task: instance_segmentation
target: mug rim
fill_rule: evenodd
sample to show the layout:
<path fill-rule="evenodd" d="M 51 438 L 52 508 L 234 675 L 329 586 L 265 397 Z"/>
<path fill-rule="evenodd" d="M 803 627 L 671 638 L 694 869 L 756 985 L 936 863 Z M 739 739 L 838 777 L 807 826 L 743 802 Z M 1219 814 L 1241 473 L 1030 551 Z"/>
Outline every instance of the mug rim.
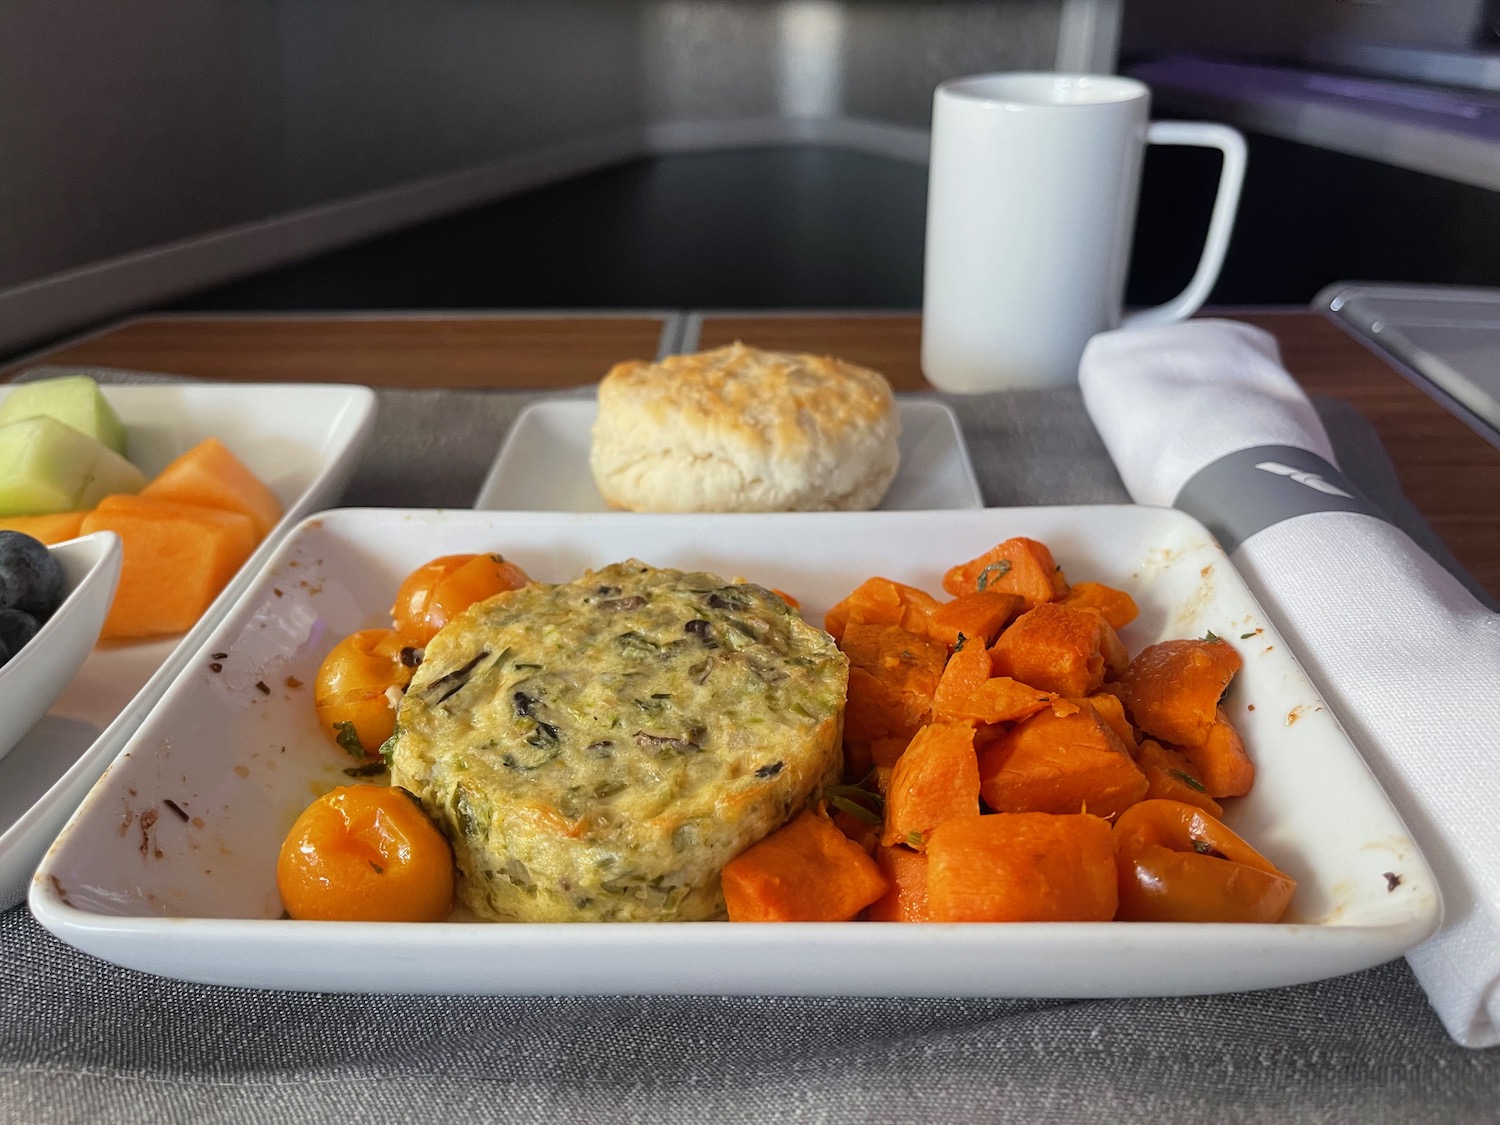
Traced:
<path fill-rule="evenodd" d="M 935 97 L 966 104 L 1009 109 L 1064 110 L 1119 105 L 1149 98 L 1149 87 L 1137 79 L 1119 75 L 1082 72 L 1016 71 L 973 74 L 944 80 L 936 86 Z M 1096 96 L 1068 99 L 1045 96 L 1061 89 L 1081 90 L 1087 89 Z"/>

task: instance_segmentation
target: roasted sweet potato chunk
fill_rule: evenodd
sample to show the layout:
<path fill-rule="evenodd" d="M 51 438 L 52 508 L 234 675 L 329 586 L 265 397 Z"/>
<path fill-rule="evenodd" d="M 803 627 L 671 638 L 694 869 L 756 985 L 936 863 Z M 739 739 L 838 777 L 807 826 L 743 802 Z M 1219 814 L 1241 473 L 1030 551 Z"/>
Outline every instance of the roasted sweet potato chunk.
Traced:
<path fill-rule="evenodd" d="M 935 723 L 927 725 L 914 737 L 894 767 L 885 801 L 885 823 L 881 838 L 882 845 L 905 844 L 917 850 L 924 850 L 926 837 L 936 825 L 955 816 L 979 813 L 979 770 L 974 745 L 974 726 L 966 723 Z"/>
<path fill-rule="evenodd" d="M 983 643 L 966 640 L 965 644 L 951 655 L 943 671 L 933 698 L 933 715 L 940 719 L 958 707 L 974 692 L 990 679 L 992 673 L 990 656 Z"/>
<path fill-rule="evenodd" d="M 1140 741 L 1136 756 L 1137 764 L 1146 776 L 1149 784 L 1145 799 L 1165 799 L 1193 805 L 1200 808 L 1217 818 L 1222 816 L 1222 807 L 1209 793 L 1192 764 L 1181 754 L 1150 739 Z"/>
<path fill-rule="evenodd" d="M 881 577 L 869 578 L 825 614 L 824 628 L 840 643 L 848 624 L 860 624 L 898 626 L 912 632 L 925 633 L 925 621 L 941 604 L 936 598 L 920 589 Z"/>
<path fill-rule="evenodd" d="M 1064 596 L 1068 589 L 1066 580 L 1047 547 L 1035 540 L 1019 537 L 1006 540 L 976 558 L 947 570 L 942 581 L 944 590 L 955 597 L 978 591 L 994 591 L 1019 595 L 1028 609 Z"/>
<path fill-rule="evenodd" d="M 1242 663 L 1239 652 L 1220 638 L 1211 635 L 1208 639 L 1169 640 L 1146 647 L 1134 658 L 1120 680 L 1123 699 L 1135 725 L 1148 735 L 1180 747 L 1199 745 L 1207 740 L 1223 693 Z"/>
<path fill-rule="evenodd" d="M 1109 818 L 1144 797 L 1149 783 L 1118 736 L 1091 706 L 1061 716 L 1047 709 L 1022 722 L 978 753 L 982 800 L 996 812 L 1092 813 Z"/>
<path fill-rule="evenodd" d="M 846 743 L 862 744 L 868 757 L 872 744 L 881 739 L 900 739 L 904 744 L 931 715 L 931 698 L 896 688 L 861 668 L 850 667 L 844 723 L 844 736 Z"/>
<path fill-rule="evenodd" d="M 1139 613 L 1138 607 L 1131 596 L 1126 592 L 1095 582 L 1084 581 L 1073 584 L 1064 596 L 1058 599 L 1060 603 L 1077 608 L 1096 609 L 1115 630 L 1121 629 L 1135 620 Z"/>
<path fill-rule="evenodd" d="M 888 890 L 865 910 L 863 917 L 868 921 L 924 922 L 929 920 L 928 899 L 928 860 L 925 855 L 900 846 L 877 848 L 874 857 L 877 865 L 888 881 Z"/>
<path fill-rule="evenodd" d="M 1086 697 L 1086 702 L 1093 707 L 1100 716 L 1119 737 L 1134 758 L 1138 741 L 1121 702 L 1118 697 L 1109 693 L 1099 692 Z"/>
<path fill-rule="evenodd" d="M 995 724 L 1018 721 L 1061 701 L 1055 693 L 1045 692 L 1006 676 L 997 676 L 986 680 L 964 698 L 954 701 L 945 700 L 943 709 L 938 717 L 953 720 L 969 720 L 986 724 Z"/>
<path fill-rule="evenodd" d="M 1095 691 L 1104 683 L 1105 661 L 1101 648 L 1102 629 L 1108 627 L 1095 612 L 1046 603 L 1023 614 L 1003 632 L 990 651 L 993 674 L 1007 676 L 1037 688 L 1070 697 L 1083 697 Z"/>
<path fill-rule="evenodd" d="M 1254 780 L 1254 767 L 1245 750 L 1243 742 L 1223 711 L 1219 709 L 1205 739 L 1200 744 L 1183 746 L 1180 751 L 1190 763 L 1208 793 L 1215 797 L 1241 796 L 1249 792 Z"/>
<path fill-rule="evenodd" d="M 926 627 L 929 635 L 954 649 L 962 637 L 964 642 L 987 646 L 995 640 L 1008 622 L 1023 608 L 1024 602 L 1020 595 L 988 589 L 961 595 L 933 610 L 928 619 Z"/>
<path fill-rule="evenodd" d="M 875 863 L 856 842 L 847 838 L 827 815 L 807 809 L 783 827 L 730 860 L 723 870 L 721 881 L 730 921 L 841 921 L 851 919 L 886 892 L 887 880 Z"/>
<path fill-rule="evenodd" d="M 880 739 L 909 739 L 931 715 L 932 701 L 948 654 L 945 646 L 929 638 L 891 625 L 847 624 L 842 645 L 850 661 L 844 737 L 856 767 L 862 770 L 873 761 L 872 745 Z"/>
<path fill-rule="evenodd" d="M 1029 921 L 1109 921 L 1117 911 L 1118 879 L 1110 826 L 1101 817 L 1085 814 L 1063 815 L 1020 813 L 963 817 L 946 821 L 933 831 L 928 848 L 928 908 L 932 921 L 1020 922 Z"/>

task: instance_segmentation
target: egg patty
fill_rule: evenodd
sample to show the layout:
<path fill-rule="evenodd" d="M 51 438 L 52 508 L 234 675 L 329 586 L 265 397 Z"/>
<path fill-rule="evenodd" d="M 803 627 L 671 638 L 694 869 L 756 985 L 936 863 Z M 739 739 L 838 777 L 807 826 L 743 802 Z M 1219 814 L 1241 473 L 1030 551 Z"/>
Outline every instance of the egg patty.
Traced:
<path fill-rule="evenodd" d="M 391 751 L 392 782 L 414 792 L 454 844 L 462 902 L 483 918 L 532 921 L 701 920 L 725 916 L 719 876 L 725 862 L 784 823 L 839 772 L 848 662 L 826 633 L 805 623 L 779 596 L 754 584 L 728 583 L 713 574 L 659 569 L 631 559 L 562 585 L 535 584 L 470 607 L 434 637 L 399 709 Z"/>

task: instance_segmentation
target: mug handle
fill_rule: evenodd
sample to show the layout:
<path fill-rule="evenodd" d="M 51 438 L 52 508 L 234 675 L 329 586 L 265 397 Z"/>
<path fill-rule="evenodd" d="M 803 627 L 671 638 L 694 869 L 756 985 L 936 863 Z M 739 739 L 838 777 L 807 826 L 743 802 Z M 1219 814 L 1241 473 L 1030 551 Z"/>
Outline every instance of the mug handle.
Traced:
<path fill-rule="evenodd" d="M 1242 135 L 1231 127 L 1210 123 L 1160 121 L 1149 124 L 1147 143 L 1186 145 L 1220 149 L 1223 158 L 1218 187 L 1202 254 L 1195 272 L 1185 289 L 1173 299 L 1163 304 L 1136 311 L 1123 317 L 1122 326 L 1144 326 L 1174 322 L 1190 316 L 1203 305 L 1219 275 L 1227 249 L 1241 192 L 1246 164 L 1246 146 Z"/>

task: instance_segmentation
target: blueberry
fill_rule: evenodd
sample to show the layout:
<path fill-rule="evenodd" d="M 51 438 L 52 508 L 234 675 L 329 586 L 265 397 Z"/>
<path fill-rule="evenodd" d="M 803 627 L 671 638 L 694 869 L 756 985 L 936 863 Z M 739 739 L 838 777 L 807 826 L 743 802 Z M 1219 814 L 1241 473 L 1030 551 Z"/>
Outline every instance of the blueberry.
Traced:
<path fill-rule="evenodd" d="M 62 599 L 65 577 L 61 566 L 43 543 L 20 532 L 0 530 L 0 609 L 18 609 L 44 621 L 55 609 Z"/>
<path fill-rule="evenodd" d="M 8 654 L 16 654 L 36 634 L 41 626 L 35 617 L 29 613 L 15 609 L 0 609 L 0 645 L 4 646 Z"/>

